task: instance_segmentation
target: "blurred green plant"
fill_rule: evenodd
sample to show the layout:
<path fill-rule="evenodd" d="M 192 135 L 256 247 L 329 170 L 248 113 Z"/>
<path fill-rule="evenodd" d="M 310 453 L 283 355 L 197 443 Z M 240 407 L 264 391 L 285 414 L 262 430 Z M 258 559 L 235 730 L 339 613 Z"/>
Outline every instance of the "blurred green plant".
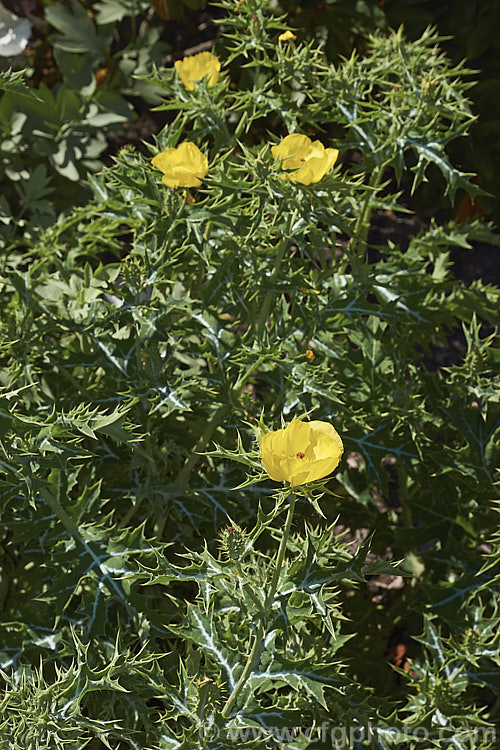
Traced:
<path fill-rule="evenodd" d="M 186 10 L 198 10 L 204 7 L 206 3 L 206 0 L 152 0 L 152 4 L 159 17 L 165 20 L 170 20 L 180 18 L 183 16 Z"/>
<path fill-rule="evenodd" d="M 437 169 L 440 190 L 450 198 L 458 188 L 476 195 L 479 188 L 449 158 L 449 146 L 472 124 L 464 66 L 455 67 L 441 52 L 435 31 L 408 44 L 402 31 L 371 35 L 367 51 L 332 66 L 317 43 L 277 39 L 287 28 L 263 0 L 224 1 L 221 80 L 210 87 L 206 78 L 188 92 L 174 68 L 152 70 L 142 81 L 161 90 L 167 124 L 150 147 L 151 156 L 190 140 L 208 157 L 208 173 L 198 188 L 164 186 L 161 172 L 133 147 L 121 148 L 113 166 L 87 179 L 93 198 L 59 217 L 2 259 L 0 283 L 4 308 L 0 323 L 0 509 L 2 520 L 0 600 L 5 625 L 1 647 L 0 739 L 9 747 L 180 748 L 280 747 L 332 748 L 352 729 L 360 746 L 420 748 L 424 731 L 427 746 L 494 749 L 498 719 L 498 468 L 500 414 L 498 380 L 498 289 L 476 281 L 466 288 L 450 272 L 450 248 L 480 239 L 499 244 L 491 226 L 480 221 L 425 225 L 402 250 L 393 240 L 373 248 L 369 232 L 373 211 L 409 212 L 389 186 L 410 178 L 416 194 Z M 306 413 L 336 426 L 345 446 L 345 456 L 332 480 L 301 488 L 296 499 L 267 478 L 257 447 L 263 433 Z M 341 152 L 335 167 L 310 185 L 280 178 L 287 164 L 274 159 L 270 147 L 294 131 Z M 464 335 L 459 362 L 427 367 L 433 347 L 446 347 L 451 329 Z M 393 638 L 402 638 L 407 661 L 391 657 Z M 24 92 L 21 79 L 9 77 L 9 85 Z M 234 87 L 228 70 L 243 70 Z"/>
<path fill-rule="evenodd" d="M 0 174 L 4 188 L 0 201 L 0 245 L 10 249 L 34 240 L 42 228 L 52 224 L 60 213 L 89 198 L 91 193 L 82 183 L 87 175 L 102 168 L 101 158 L 109 147 L 109 137 L 120 133 L 121 125 L 137 117 L 130 98 L 139 96 L 155 102 L 155 93 L 152 87 L 134 81 L 131 75 L 149 72 L 153 63 L 161 60 L 167 46 L 160 39 L 160 29 L 147 25 L 137 28 L 138 14 L 148 8 L 147 0 L 101 0 L 91 12 L 78 0 L 72 0 L 71 6 L 58 2 L 45 6 L 45 19 L 55 31 L 48 36 L 56 65 L 56 82 L 51 86 L 42 81 L 32 86 L 38 73 L 36 55 L 26 71 L 3 71 L 0 75 L 0 132 L 2 155 Z M 125 19 L 130 20 L 130 34 L 124 42 L 114 26 Z M 46 48 L 48 43 L 44 39 L 39 46 Z"/>

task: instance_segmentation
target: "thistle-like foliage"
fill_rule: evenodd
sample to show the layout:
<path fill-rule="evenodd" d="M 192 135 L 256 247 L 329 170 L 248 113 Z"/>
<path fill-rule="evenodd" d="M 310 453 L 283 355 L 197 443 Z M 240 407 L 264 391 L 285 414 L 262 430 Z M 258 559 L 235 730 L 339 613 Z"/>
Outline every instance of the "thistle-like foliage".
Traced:
<path fill-rule="evenodd" d="M 111 166 L 88 178 L 89 199 L 67 210 L 49 212 L 42 228 L 19 216 L 2 234 L 8 247 L 0 266 L 0 488 L 1 538 L 0 745 L 7 748 L 192 749 L 312 747 L 352 746 L 409 747 L 443 747 L 494 749 L 498 715 L 498 433 L 500 422 L 498 378 L 499 289 L 476 281 L 465 287 L 453 275 L 450 248 L 498 240 L 487 223 L 422 222 L 405 248 L 392 239 L 374 247 L 373 217 L 408 214 L 426 179 L 435 181 L 451 201 L 459 188 L 473 195 L 479 188 L 450 161 L 445 148 L 472 123 L 465 70 L 448 62 L 432 29 L 410 44 L 401 30 L 372 36 L 365 51 L 331 66 L 318 44 L 278 38 L 288 29 L 263 0 L 223 1 L 219 80 L 202 77 L 188 90 L 173 68 L 147 70 L 140 83 L 154 92 L 166 122 L 147 155 L 122 147 Z M 325 164 L 310 180 L 281 179 L 287 163 L 271 149 L 294 132 L 323 145 Z M 188 142 L 206 157 L 195 187 L 179 180 L 168 187 L 150 158 L 177 149 Z M 294 421 L 331 426 L 288 457 L 268 436 Z M 18 180 L 30 218 L 43 212 L 42 192 L 29 193 L 26 174 Z M 440 362 L 431 352 L 446 351 L 451 336 L 460 342 L 458 355 Z M 11 92 L 30 97 L 17 74 L 5 77 Z M 43 193 L 45 169 L 39 164 L 31 176 Z"/>

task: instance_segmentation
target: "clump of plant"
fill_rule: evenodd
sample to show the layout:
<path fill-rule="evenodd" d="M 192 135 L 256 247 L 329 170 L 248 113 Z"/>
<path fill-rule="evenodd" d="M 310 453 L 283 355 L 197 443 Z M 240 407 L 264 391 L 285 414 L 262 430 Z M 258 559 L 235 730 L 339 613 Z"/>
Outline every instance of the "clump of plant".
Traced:
<path fill-rule="evenodd" d="M 409 45 L 401 31 L 371 36 L 369 50 L 332 66 L 317 43 L 306 44 L 259 0 L 248 0 L 226 7 L 220 45 L 209 56 L 154 71 L 145 81 L 161 88 L 167 123 L 145 156 L 129 146 L 120 151 L 113 166 L 88 180 L 94 198 L 47 227 L 38 241 L 4 263 L 0 410 L 3 543 L 2 604 L 6 626 L 0 657 L 5 683 L 0 700 L 0 736 L 14 748 L 80 745 L 119 748 L 311 747 L 421 747 L 494 747 L 498 717 L 498 503 L 496 470 L 498 455 L 498 289 L 477 282 L 465 288 L 452 276 L 449 247 L 496 235 L 481 222 L 425 226 L 404 250 L 394 242 L 372 247 L 369 232 L 373 211 L 406 212 L 397 183 L 411 174 L 416 193 L 433 165 L 439 169 L 443 193 L 479 189 L 447 157 L 446 145 L 464 134 L 471 121 L 464 70 L 448 63 L 431 31 Z M 445 347 L 450 329 L 463 332 L 461 360 L 432 370 L 425 365 L 433 348 Z M 244 70 L 234 88 L 229 71 Z"/>

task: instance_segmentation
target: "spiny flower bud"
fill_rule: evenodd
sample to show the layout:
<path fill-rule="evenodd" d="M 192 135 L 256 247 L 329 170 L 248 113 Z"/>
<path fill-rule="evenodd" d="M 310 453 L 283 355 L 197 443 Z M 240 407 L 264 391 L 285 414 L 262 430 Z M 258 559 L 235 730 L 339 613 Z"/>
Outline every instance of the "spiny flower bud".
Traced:
<path fill-rule="evenodd" d="M 220 532 L 220 549 L 232 560 L 240 560 L 245 553 L 246 549 L 247 536 L 244 530 L 237 525 L 233 523 L 233 525 L 227 527 Z"/>

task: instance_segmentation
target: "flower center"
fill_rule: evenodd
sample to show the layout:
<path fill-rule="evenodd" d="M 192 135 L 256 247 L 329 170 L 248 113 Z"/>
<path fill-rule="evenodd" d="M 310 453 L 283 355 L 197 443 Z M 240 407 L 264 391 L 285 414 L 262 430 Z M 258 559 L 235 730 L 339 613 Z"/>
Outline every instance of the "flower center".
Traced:
<path fill-rule="evenodd" d="M 302 452 L 300 451 L 296 453 L 296 457 L 300 459 L 303 459 L 305 456 L 306 455 Z"/>

